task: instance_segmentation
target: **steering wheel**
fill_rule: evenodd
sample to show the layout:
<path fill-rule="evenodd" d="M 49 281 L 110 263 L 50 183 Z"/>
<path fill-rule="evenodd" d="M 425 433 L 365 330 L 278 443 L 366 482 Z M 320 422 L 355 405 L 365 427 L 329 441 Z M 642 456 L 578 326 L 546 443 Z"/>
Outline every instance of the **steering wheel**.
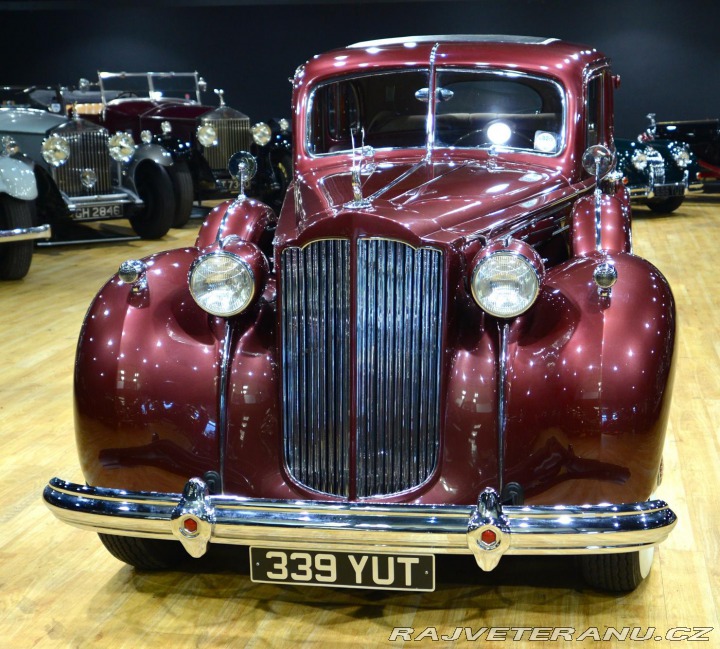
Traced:
<path fill-rule="evenodd" d="M 138 97 L 137 93 L 136 93 L 132 91 L 124 91 L 122 92 L 115 97 L 118 98 L 127 98 L 132 97 L 136 98 Z"/>

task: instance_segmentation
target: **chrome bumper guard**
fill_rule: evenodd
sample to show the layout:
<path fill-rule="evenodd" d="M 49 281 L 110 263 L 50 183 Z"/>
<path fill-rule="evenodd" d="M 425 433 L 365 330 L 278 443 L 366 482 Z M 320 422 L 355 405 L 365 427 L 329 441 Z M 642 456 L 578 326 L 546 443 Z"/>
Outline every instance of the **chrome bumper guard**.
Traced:
<path fill-rule="evenodd" d="M 187 483 L 182 494 L 126 491 L 77 485 L 53 478 L 44 491 L 44 500 L 56 517 L 70 525 L 102 533 L 180 541 L 192 557 L 205 555 L 208 542 L 227 544 L 331 551 L 444 554 L 473 554 L 481 570 L 493 570 L 504 554 L 591 554 L 633 551 L 652 546 L 664 540 L 676 523 L 676 516 L 664 501 L 659 500 L 617 505 L 559 506 L 502 506 L 497 492 L 489 488 L 480 494 L 477 505 L 420 505 L 300 501 L 259 499 L 209 494 L 204 481 L 194 478 Z"/>
<path fill-rule="evenodd" d="M 0 244 L 23 241 L 41 239 L 46 239 L 51 237 L 51 226 L 47 224 L 39 226 L 26 228 L 19 228 L 7 230 L 0 230 Z"/>

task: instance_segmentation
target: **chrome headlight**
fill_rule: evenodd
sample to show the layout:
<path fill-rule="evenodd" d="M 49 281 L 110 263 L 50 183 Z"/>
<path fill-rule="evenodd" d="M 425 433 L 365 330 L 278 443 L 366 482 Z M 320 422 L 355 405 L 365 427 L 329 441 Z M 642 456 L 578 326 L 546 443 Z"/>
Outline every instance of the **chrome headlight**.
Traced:
<path fill-rule="evenodd" d="M 232 252 L 219 251 L 200 256 L 192 266 L 189 277 L 189 287 L 193 298 L 202 309 L 213 315 L 224 317 L 229 317 L 242 312 L 249 306 L 255 293 L 255 278 L 249 264 Z"/>
<path fill-rule="evenodd" d="M 68 142 L 64 137 L 57 135 L 52 135 L 43 141 L 41 148 L 41 153 L 44 160 L 50 165 L 54 167 L 59 167 L 66 163 L 70 155 L 70 146 Z"/>
<path fill-rule="evenodd" d="M 124 132 L 119 132 L 109 138 L 108 143 L 109 153 L 112 158 L 119 162 L 129 162 L 132 158 L 135 152 L 135 144 L 131 135 Z"/>
<path fill-rule="evenodd" d="M 471 285 L 472 296 L 478 305 L 489 314 L 501 318 L 511 318 L 521 314 L 531 307 L 538 295 L 543 270 L 540 258 L 531 247 L 521 241 L 495 243 L 479 254 L 472 274 Z"/>
<path fill-rule="evenodd" d="M 647 166 L 648 162 L 648 158 L 646 152 L 639 150 L 637 150 L 632 154 L 631 161 L 634 167 L 639 171 L 644 170 Z"/>
<path fill-rule="evenodd" d="M 216 130 L 211 124 L 203 124 L 197 128 L 197 136 L 198 140 L 202 146 L 207 147 L 218 146 L 218 135 Z"/>
<path fill-rule="evenodd" d="M 285 118 L 281 118 L 278 122 L 279 129 L 283 132 L 287 132 L 290 128 L 290 124 L 289 120 Z"/>
<path fill-rule="evenodd" d="M 686 147 L 678 146 L 676 147 L 672 147 L 670 150 L 674 160 L 678 167 L 684 169 L 688 167 L 691 162 L 691 156 L 689 151 Z"/>
<path fill-rule="evenodd" d="M 270 142 L 272 135 L 270 127 L 265 122 L 259 122 L 251 127 L 251 131 L 254 142 L 259 146 L 265 146 Z"/>

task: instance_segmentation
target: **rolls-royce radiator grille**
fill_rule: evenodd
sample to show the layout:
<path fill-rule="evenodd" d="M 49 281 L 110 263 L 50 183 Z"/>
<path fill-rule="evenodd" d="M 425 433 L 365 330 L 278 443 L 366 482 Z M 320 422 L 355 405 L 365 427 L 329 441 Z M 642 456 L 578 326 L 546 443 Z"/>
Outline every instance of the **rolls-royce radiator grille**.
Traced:
<path fill-rule="evenodd" d="M 60 190 L 69 196 L 81 196 L 112 193 L 112 187 L 110 166 L 111 162 L 108 149 L 108 136 L 105 130 L 97 130 L 64 135 L 70 146 L 70 155 L 66 163 L 55 170 L 56 182 Z M 91 187 L 85 187 L 82 182 L 82 174 L 89 170 L 93 171 L 97 180 Z"/>
<path fill-rule="evenodd" d="M 249 118 L 233 118 L 231 119 L 204 119 L 203 124 L 213 125 L 217 132 L 218 146 L 208 147 L 204 149 L 205 156 L 212 170 L 226 172 L 230 157 L 237 151 L 249 151 L 251 139 Z"/>
<path fill-rule="evenodd" d="M 365 497 L 396 493 L 419 485 L 429 477 L 437 464 L 439 448 L 441 331 L 443 257 L 439 249 L 415 248 L 401 242 L 375 239 L 359 239 L 353 256 L 349 240 L 320 240 L 302 248 L 288 248 L 282 254 L 282 305 L 284 424 L 285 453 L 288 470 L 295 480 L 314 490 L 335 495 Z"/>

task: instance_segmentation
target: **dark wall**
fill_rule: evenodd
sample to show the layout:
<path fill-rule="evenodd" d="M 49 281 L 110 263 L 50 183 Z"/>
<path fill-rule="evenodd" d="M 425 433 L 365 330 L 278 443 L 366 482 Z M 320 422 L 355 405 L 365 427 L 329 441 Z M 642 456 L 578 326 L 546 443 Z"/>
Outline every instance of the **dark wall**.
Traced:
<path fill-rule="evenodd" d="M 71 84 L 82 76 L 94 79 L 97 69 L 136 71 L 154 70 L 199 71 L 211 87 L 225 88 L 227 102 L 256 119 L 289 114 L 289 79 L 296 67 L 315 53 L 360 40 L 392 36 L 437 33 L 484 33 L 553 36 L 592 45 L 610 55 L 622 80 L 616 106 L 618 135 L 633 136 L 645 126 L 645 114 L 652 111 L 661 119 L 720 117 L 720 87 L 715 66 L 720 58 L 720 4 L 710 0 L 607 0 L 593 3 L 580 0 L 516 0 L 349 2 L 339 0 L 311 3 L 290 0 L 202 2 L 152 0 L 105 3 L 80 1 L 0 2 L 0 50 L 2 69 L 0 83 Z"/>

